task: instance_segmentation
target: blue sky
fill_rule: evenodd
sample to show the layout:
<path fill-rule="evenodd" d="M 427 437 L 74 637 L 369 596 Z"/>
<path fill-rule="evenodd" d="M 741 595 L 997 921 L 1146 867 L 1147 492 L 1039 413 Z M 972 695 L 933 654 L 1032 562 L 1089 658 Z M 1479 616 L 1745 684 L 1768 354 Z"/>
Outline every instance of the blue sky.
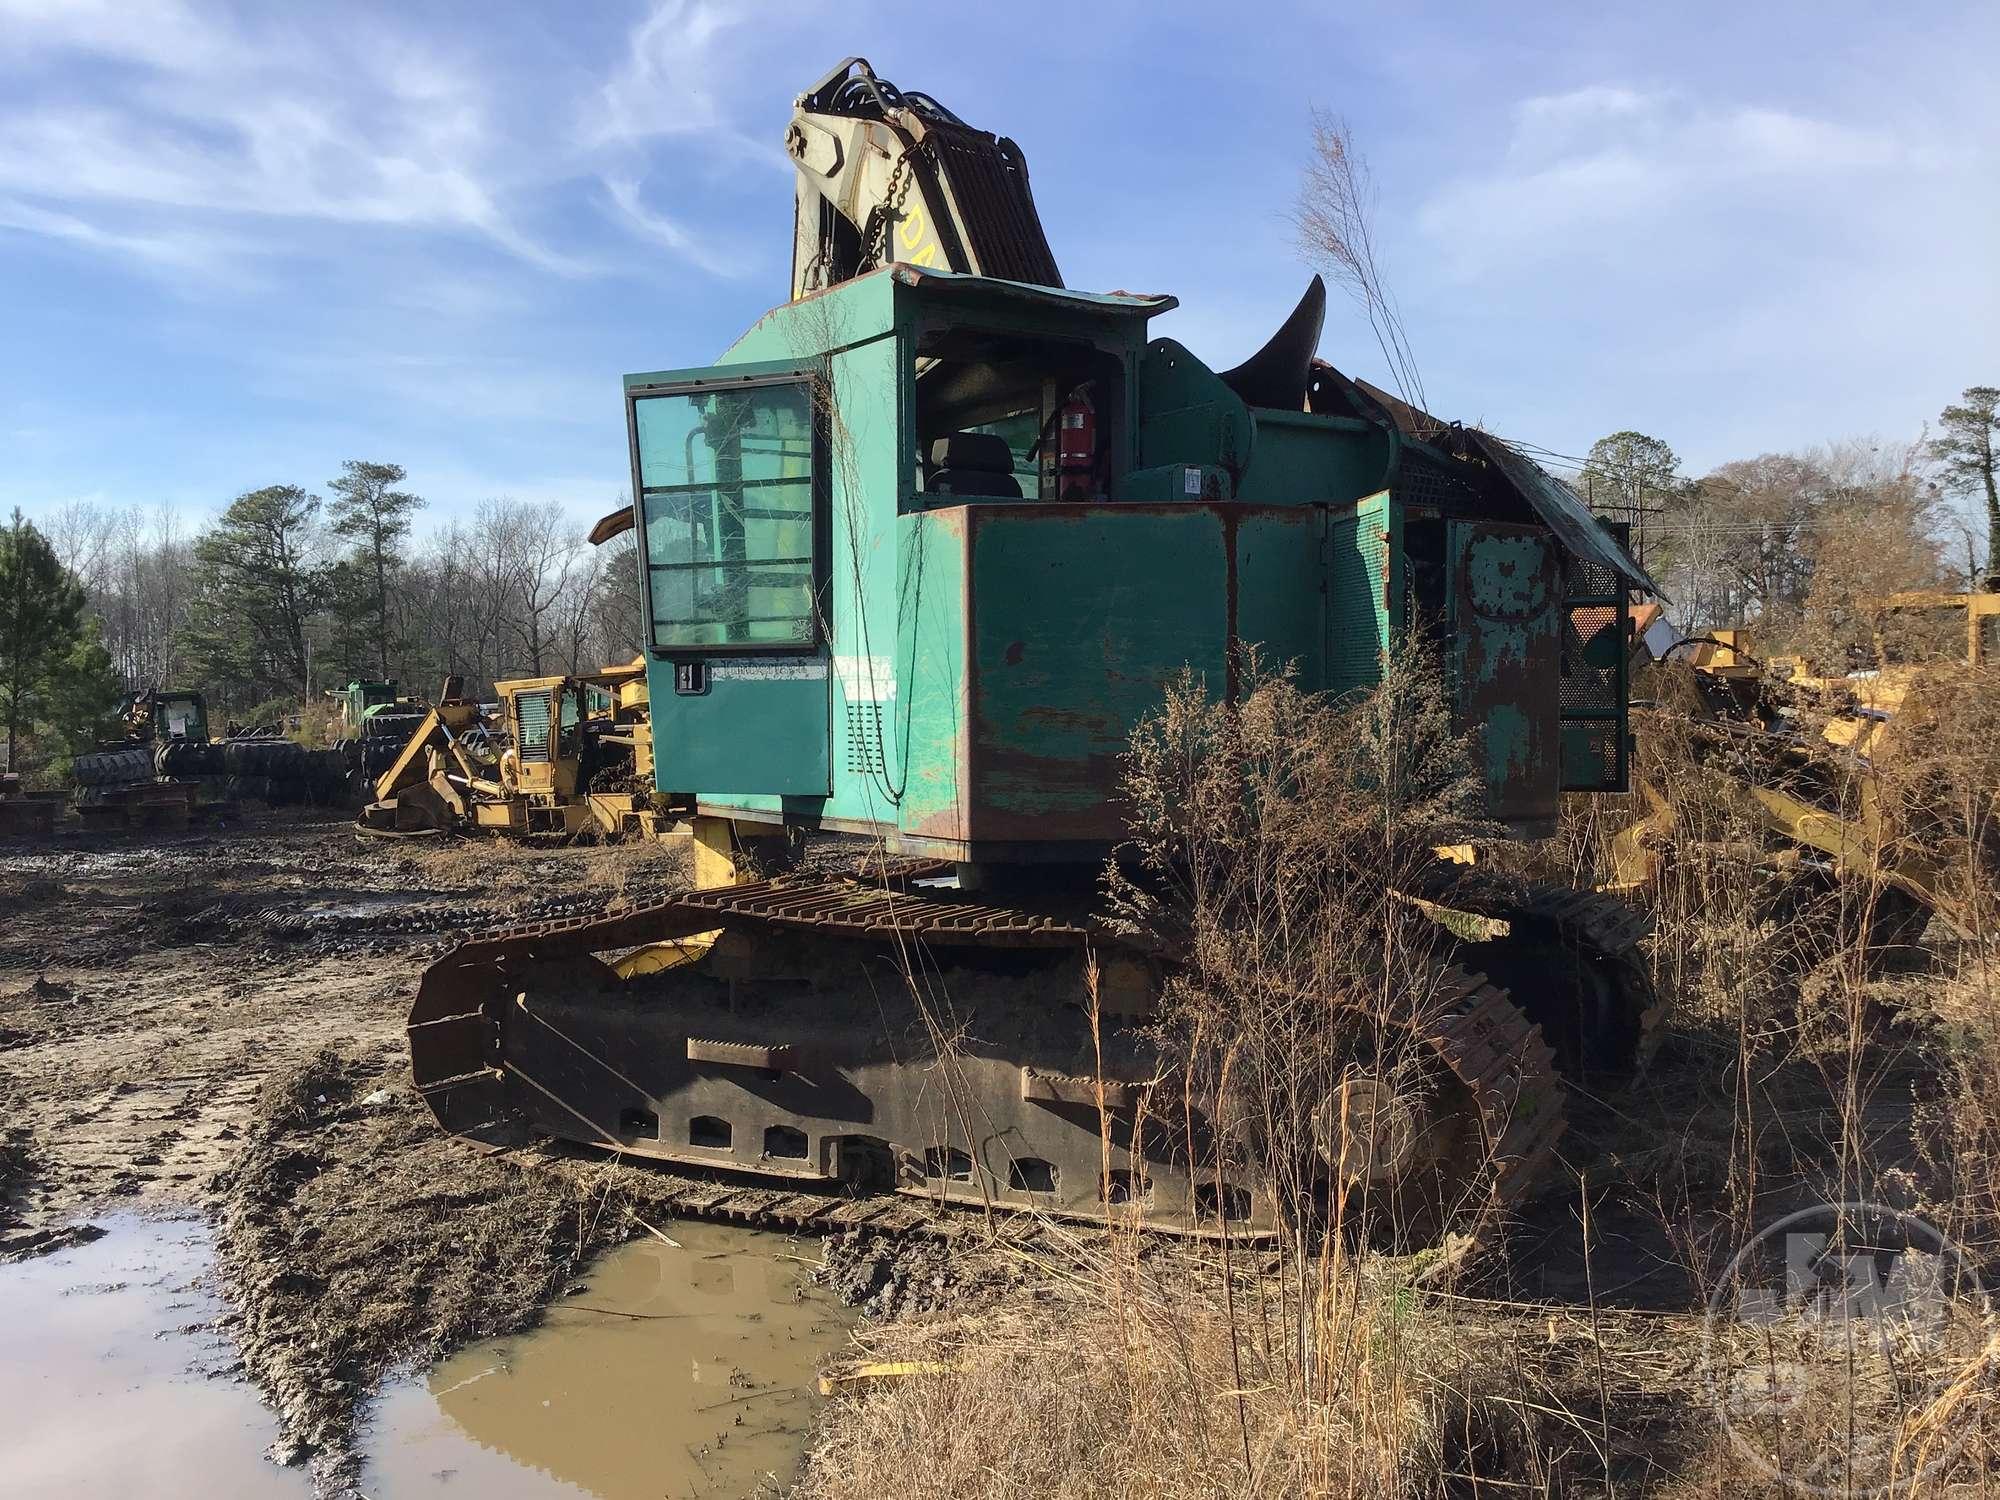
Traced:
<path fill-rule="evenodd" d="M 1858 435 L 1908 439 L 1966 384 L 2000 382 L 1999 6 L 1846 4 L 1185 6 L 1127 3 L 882 9 L 864 4 L 316 5 L 0 0 L 0 505 L 42 515 L 68 501 L 176 506 L 190 523 L 262 483 L 324 484 L 347 456 L 400 461 L 441 520 L 492 496 L 559 500 L 587 519 L 615 504 L 625 481 L 619 374 L 706 362 L 787 290 L 792 176 L 779 147 L 794 95 L 849 52 L 1023 146 L 1056 257 L 1073 287 L 1173 291 L 1184 307 L 1155 324 L 1221 368 L 1263 342 L 1307 279 L 1289 223 L 1314 105 L 1345 115 L 1373 165 L 1386 262 L 1433 409 L 1568 453 L 1627 425 L 1665 436 L 1697 472 L 1731 458 Z M 1321 353 L 1352 374 L 1384 376 L 1364 322 L 1336 303 Z"/>

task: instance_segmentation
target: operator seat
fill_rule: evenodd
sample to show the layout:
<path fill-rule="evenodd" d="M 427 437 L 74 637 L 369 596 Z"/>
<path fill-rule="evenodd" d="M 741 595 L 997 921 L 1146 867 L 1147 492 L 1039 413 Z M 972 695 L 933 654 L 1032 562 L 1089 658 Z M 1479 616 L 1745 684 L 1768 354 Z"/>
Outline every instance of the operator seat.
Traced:
<path fill-rule="evenodd" d="M 930 452 L 930 476 L 926 493 L 1016 499 L 1024 498 L 1021 488 L 1013 473 L 1013 456 L 1004 438 L 992 433 L 958 432 L 934 439 Z"/>

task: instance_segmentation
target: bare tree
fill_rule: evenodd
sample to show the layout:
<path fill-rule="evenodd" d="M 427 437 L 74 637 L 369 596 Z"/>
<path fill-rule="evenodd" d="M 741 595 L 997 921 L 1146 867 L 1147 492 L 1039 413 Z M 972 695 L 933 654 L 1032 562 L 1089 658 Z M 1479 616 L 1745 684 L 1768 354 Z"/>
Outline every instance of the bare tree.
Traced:
<path fill-rule="evenodd" d="M 79 500 L 65 503 L 56 509 L 41 527 L 65 568 L 75 576 L 93 598 L 102 591 L 106 584 L 118 518 L 113 512 L 93 502 Z"/>
<path fill-rule="evenodd" d="M 163 506 L 150 514 L 136 506 L 112 517 L 102 575 L 92 594 L 92 604 L 104 622 L 106 643 L 117 671 L 134 688 L 171 683 L 177 672 L 179 639 L 187 617 L 189 597 L 185 579 L 190 557 L 175 511 Z"/>
<path fill-rule="evenodd" d="M 583 547 L 560 506 L 516 506 L 508 527 L 512 548 L 510 572 L 513 612 L 510 623 L 529 676 L 546 674 L 560 636 L 564 602 Z"/>
<path fill-rule="evenodd" d="M 594 603 L 604 576 L 604 560 L 596 548 L 579 549 L 569 586 L 560 603 L 562 651 L 567 671 L 574 673 L 592 671 L 606 663 L 593 651 Z"/>

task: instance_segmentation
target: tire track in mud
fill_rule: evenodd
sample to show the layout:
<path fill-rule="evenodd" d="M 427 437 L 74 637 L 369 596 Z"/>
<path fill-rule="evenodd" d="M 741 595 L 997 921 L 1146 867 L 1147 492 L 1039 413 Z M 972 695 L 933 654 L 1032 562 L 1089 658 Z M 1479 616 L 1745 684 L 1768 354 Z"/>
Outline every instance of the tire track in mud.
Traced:
<path fill-rule="evenodd" d="M 212 1178 L 237 1158 L 263 1083 L 330 1044 L 352 1055 L 400 1059 L 406 1006 L 425 961 L 454 932 L 536 916 L 583 914 L 631 887 L 646 892 L 675 874 L 665 859 L 608 850 L 521 851 L 480 844 L 421 850 L 359 839 L 348 822 L 275 817 L 246 826 L 172 837 L 0 844 L 0 1131 L 12 1153 L 0 1226 L 50 1227 L 108 1205 L 212 1208 Z"/>
<path fill-rule="evenodd" d="M 74 973 L 57 983 L 70 997 L 25 1020 L 42 1032 L 0 1054 L 0 1069 L 11 1081 L 8 1115 L 31 1132 L 40 1167 L 30 1208 L 21 1217 L 34 1229 L 115 1203 L 125 1206 L 202 1205 L 214 1175 L 234 1161 L 267 1078 L 330 1042 L 388 1054 L 397 1044 L 396 1016 L 402 1003 L 400 975 L 392 980 L 329 960 L 259 983 L 231 977 L 220 984 L 180 965 L 164 966 L 149 985 L 118 994 L 92 991 L 90 975 Z M 171 985 L 173 1000 L 138 998 Z"/>

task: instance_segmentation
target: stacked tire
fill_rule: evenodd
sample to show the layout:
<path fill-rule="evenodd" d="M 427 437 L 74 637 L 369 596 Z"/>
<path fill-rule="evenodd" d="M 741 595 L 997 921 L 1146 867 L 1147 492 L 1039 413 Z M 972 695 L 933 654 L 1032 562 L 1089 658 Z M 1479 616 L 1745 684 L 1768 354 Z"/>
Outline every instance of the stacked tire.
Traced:
<path fill-rule="evenodd" d="M 276 737 L 246 737 L 224 742 L 221 748 L 226 792 L 234 798 L 260 800 L 274 806 L 296 805 L 313 801 L 317 768 L 315 754 L 292 740 Z"/>
<path fill-rule="evenodd" d="M 224 771 L 222 746 L 209 742 L 177 741 L 159 745 L 153 755 L 154 770 L 159 778 L 174 780 L 190 780 L 221 775 Z"/>
<path fill-rule="evenodd" d="M 72 776 L 80 787 L 97 787 L 128 785 L 151 780 L 154 775 L 153 752 L 143 745 L 76 756 L 72 763 Z"/>

